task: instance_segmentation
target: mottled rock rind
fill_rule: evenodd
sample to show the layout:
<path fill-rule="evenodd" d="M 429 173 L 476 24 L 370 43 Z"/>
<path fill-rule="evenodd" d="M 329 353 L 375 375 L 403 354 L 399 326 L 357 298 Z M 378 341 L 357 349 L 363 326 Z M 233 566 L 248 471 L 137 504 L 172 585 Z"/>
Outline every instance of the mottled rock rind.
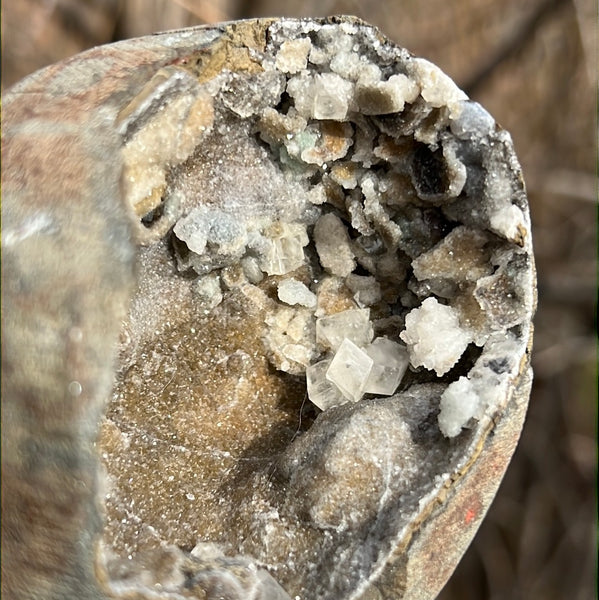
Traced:
<path fill-rule="evenodd" d="M 375 29 L 350 17 L 321 20 L 270 19 L 172 32 L 98 48 L 37 73 L 10 90 L 3 98 L 3 163 L 2 591 L 9 597 L 88 598 L 434 598 L 466 548 L 495 493 L 518 438 L 530 385 L 529 356 L 534 295 L 534 269 L 526 195 L 509 135 L 435 66 L 390 43 Z M 372 395 L 348 404 L 338 388 L 318 385 L 318 410 L 309 399 L 313 368 L 332 365 L 347 337 L 374 368 L 387 363 L 366 348 L 373 338 L 386 338 L 400 357 L 407 351 L 412 363 L 392 397 Z M 452 323 L 439 328 L 415 327 L 419 314 L 433 306 Z M 359 340 L 343 333 L 348 314 L 367 315 Z M 448 357 L 437 334 L 460 338 Z M 339 323 L 324 338 L 319 323 Z M 460 406 L 460 391 L 467 390 L 468 406 Z"/>

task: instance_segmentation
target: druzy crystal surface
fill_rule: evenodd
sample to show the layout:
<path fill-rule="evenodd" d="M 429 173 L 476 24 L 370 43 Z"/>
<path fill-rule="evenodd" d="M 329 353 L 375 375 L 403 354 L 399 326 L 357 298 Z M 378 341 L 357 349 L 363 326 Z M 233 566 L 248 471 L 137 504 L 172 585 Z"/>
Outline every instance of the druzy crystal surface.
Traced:
<path fill-rule="evenodd" d="M 374 28 L 353 20 L 303 21 L 280 19 L 222 27 L 206 49 L 196 50 L 158 70 L 117 115 L 123 146 L 125 194 L 139 239 L 138 288 L 122 331 L 117 381 L 100 440 L 107 473 L 107 537 L 117 555 L 137 557 L 169 543 L 227 573 L 233 556 L 273 577 L 292 598 L 359 598 L 390 564 L 404 564 L 392 554 L 405 546 L 450 486 L 466 472 L 493 424 L 508 403 L 527 347 L 534 300 L 530 226 L 524 188 L 509 134 L 432 64 L 387 41 Z M 126 581 L 117 558 L 111 572 Z M 159 472 L 159 481 L 150 483 L 143 472 Z M 386 591 L 372 597 L 400 597 Z"/>

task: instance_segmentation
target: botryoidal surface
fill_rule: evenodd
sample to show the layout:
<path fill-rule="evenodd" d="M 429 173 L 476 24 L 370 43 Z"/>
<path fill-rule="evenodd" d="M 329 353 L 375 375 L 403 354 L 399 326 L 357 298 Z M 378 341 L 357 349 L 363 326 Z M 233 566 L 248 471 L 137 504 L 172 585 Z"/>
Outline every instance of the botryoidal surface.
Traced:
<path fill-rule="evenodd" d="M 115 591 L 144 587 L 150 571 L 164 593 L 245 599 L 254 590 L 264 598 L 356 598 L 374 587 L 390 556 L 406 545 L 439 496 L 466 469 L 509 400 L 529 341 L 534 288 L 529 216 L 522 179 L 509 136 L 479 104 L 470 101 L 437 67 L 388 42 L 373 28 L 354 21 L 328 22 L 280 20 L 225 29 L 209 46 L 160 69 L 119 114 L 117 122 L 124 144 L 124 188 L 140 240 L 139 283 L 122 335 L 117 383 L 99 443 L 106 473 L 106 559 Z"/>

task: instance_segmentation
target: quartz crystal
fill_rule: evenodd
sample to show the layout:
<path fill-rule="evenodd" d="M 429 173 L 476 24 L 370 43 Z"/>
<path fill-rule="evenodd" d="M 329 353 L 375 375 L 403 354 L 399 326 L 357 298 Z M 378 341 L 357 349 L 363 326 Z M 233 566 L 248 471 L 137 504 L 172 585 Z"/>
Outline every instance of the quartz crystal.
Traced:
<path fill-rule="evenodd" d="M 374 362 L 367 353 L 354 344 L 351 340 L 344 338 L 326 372 L 326 379 L 334 384 L 348 400 L 355 402 L 359 400 L 362 396 L 373 367 Z"/>

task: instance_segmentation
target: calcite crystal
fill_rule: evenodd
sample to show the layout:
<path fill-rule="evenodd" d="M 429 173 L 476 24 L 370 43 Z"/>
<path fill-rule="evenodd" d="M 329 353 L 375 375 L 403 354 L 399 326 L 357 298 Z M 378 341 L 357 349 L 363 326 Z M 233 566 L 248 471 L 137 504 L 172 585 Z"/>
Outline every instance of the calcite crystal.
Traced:
<path fill-rule="evenodd" d="M 7 348 L 18 348 L 21 339 L 56 364 L 56 374 L 68 378 L 64 388 L 88 412 L 71 423 L 88 423 L 67 441 L 88 470 L 76 500 L 93 516 L 101 502 L 105 523 L 101 542 L 94 526 L 78 522 L 66 531 L 87 549 L 76 560 L 64 550 L 66 562 L 75 574 L 56 582 L 56 597 L 87 597 L 317 599 L 433 599 L 456 564 L 488 507 L 519 436 L 530 383 L 529 352 L 534 301 L 534 269 L 526 195 L 509 134 L 435 66 L 389 41 L 376 29 L 350 17 L 322 20 L 269 19 L 172 32 L 98 49 L 21 83 L 4 98 L 3 209 L 4 306 L 15 314 L 3 326 Z M 47 160 L 23 176 L 20 154 L 30 141 L 23 134 L 44 121 L 51 141 L 59 114 L 66 132 L 83 130 L 93 169 L 75 170 L 76 157 L 58 175 Z M 15 349 L 3 382 L 3 403 L 43 402 L 18 375 L 31 360 Z M 38 342 L 53 327 L 16 311 L 21 294 L 34 294 L 40 315 L 51 308 L 63 321 L 54 345 Z M 25 447 L 27 431 L 14 407 L 6 413 L 15 427 L 6 448 Z M 40 172 L 66 180 L 64 195 L 36 180 Z M 3 457 L 34 489 L 37 475 Z M 23 595 L 27 582 L 13 576 L 4 589 Z M 25 501 L 11 505 L 7 523 L 14 528 Z M 115 371 L 109 353 L 122 322 Z M 98 427 L 101 409 L 114 375 L 111 399 Z M 54 254 L 46 252 L 45 240 L 61 241 Z M 56 287 L 46 281 L 53 268 L 58 275 Z M 76 230 L 71 244 L 59 240 Z"/>

